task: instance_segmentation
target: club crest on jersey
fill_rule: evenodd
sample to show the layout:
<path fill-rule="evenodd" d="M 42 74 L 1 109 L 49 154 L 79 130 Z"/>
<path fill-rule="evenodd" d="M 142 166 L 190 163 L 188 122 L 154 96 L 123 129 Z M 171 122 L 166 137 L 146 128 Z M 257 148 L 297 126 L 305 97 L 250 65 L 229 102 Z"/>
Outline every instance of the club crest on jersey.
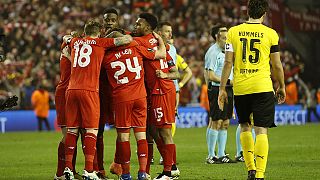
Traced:
<path fill-rule="evenodd" d="M 156 45 L 157 44 L 157 40 L 154 38 L 153 38 L 149 40 L 149 43 L 152 45 Z"/>

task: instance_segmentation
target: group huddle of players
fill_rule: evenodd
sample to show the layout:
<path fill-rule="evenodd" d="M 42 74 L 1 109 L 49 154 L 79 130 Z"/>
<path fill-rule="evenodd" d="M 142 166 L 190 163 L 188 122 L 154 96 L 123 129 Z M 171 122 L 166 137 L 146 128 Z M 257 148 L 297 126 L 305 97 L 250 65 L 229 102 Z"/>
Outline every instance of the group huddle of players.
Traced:
<path fill-rule="evenodd" d="M 84 29 L 84 35 L 80 36 L 76 33 L 64 36 L 61 48 L 60 67 L 61 73 L 55 96 L 58 124 L 62 129 L 63 137 L 59 144 L 58 151 L 58 166 L 55 179 L 76 179 L 78 175 L 75 171 L 75 164 L 78 135 L 81 134 L 82 146 L 85 158 L 85 167 L 82 175 L 82 179 L 106 179 L 103 163 L 104 150 L 103 135 L 105 123 L 112 124 L 117 128 L 116 150 L 112 167 L 114 172 L 119 175 L 121 179 L 132 179 L 130 172 L 130 129 L 133 129 L 137 144 L 137 154 L 139 163 L 138 180 L 150 179 L 150 167 L 153 151 L 153 142 L 156 142 L 158 150 L 163 158 L 163 172 L 156 179 L 178 179 L 180 173 L 176 166 L 176 150 L 171 131 L 172 125 L 175 121 L 176 93 L 174 84 L 172 80 L 179 78 L 179 73 L 169 53 L 168 39 L 154 32 L 158 25 L 157 17 L 149 13 L 141 13 L 134 26 L 134 30 L 130 33 L 118 28 L 118 12 L 114 9 L 107 9 L 104 14 L 104 24 L 92 21 L 86 23 Z"/>

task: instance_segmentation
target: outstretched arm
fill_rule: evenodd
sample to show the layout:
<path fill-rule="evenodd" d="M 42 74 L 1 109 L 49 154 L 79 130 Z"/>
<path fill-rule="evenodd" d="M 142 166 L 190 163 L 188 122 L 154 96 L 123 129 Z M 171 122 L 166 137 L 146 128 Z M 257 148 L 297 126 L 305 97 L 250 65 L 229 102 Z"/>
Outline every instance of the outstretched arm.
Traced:
<path fill-rule="evenodd" d="M 125 36 L 115 38 L 114 41 L 115 46 L 119 46 L 123 45 L 128 44 L 133 41 L 133 40 L 132 36 L 128 35 L 123 35 Z"/>

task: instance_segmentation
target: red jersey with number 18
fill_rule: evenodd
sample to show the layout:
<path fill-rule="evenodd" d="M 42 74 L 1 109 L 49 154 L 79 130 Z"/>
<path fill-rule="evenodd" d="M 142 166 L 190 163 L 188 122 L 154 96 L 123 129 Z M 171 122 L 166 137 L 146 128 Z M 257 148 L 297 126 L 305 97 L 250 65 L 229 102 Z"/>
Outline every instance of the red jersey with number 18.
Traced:
<path fill-rule="evenodd" d="M 69 83 L 68 89 L 77 89 L 93 91 L 98 92 L 99 90 L 99 77 L 101 65 L 104 55 L 106 47 L 107 48 L 115 47 L 114 40 L 113 38 L 96 38 L 87 37 L 83 38 L 73 38 L 70 43 L 72 64 L 71 75 Z"/>

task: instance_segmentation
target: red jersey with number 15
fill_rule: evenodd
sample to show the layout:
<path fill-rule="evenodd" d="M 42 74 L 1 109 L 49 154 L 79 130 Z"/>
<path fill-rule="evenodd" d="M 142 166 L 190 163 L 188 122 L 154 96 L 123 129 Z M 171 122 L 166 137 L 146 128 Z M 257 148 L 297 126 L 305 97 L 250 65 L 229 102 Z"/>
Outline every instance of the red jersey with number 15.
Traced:
<path fill-rule="evenodd" d="M 73 38 L 70 43 L 72 64 L 71 75 L 69 83 L 68 89 L 79 89 L 93 91 L 99 92 L 99 76 L 102 62 L 106 48 L 115 47 L 114 40 L 113 38 L 96 38 L 86 37 L 84 38 Z"/>
<path fill-rule="evenodd" d="M 114 104 L 138 99 L 146 97 L 146 93 L 144 81 L 144 77 L 143 58 L 154 59 L 155 55 L 155 51 L 142 46 L 139 46 L 137 42 L 133 41 L 133 42 L 126 46 L 119 47 L 110 49 L 107 53 L 103 61 L 103 67 L 105 67 L 111 87 L 112 91 L 112 98 Z"/>
<path fill-rule="evenodd" d="M 147 87 L 150 91 L 151 94 L 165 94 L 175 89 L 174 83 L 171 79 L 167 79 L 159 78 L 156 75 L 156 70 L 162 70 L 164 73 L 168 73 L 171 68 L 175 67 L 173 60 L 169 54 L 167 52 L 166 59 L 154 60 L 148 59 L 144 59 L 145 78 L 147 86 Z M 153 35 L 154 34 L 149 34 L 144 36 L 135 39 L 139 44 L 150 49 L 156 49 L 158 45 L 158 41 L 156 39 Z"/>

